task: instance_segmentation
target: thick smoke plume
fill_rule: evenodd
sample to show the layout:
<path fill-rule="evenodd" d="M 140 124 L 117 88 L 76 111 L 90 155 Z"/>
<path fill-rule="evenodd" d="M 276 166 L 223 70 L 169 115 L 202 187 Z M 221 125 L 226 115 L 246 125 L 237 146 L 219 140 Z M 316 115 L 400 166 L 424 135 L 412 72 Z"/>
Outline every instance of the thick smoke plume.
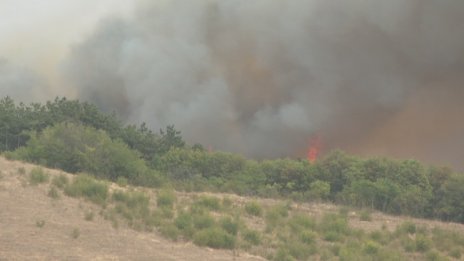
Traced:
<path fill-rule="evenodd" d="M 309 138 L 318 134 L 326 150 L 337 147 L 361 154 L 376 153 L 461 165 L 464 145 L 464 124 L 460 116 L 464 111 L 464 0 L 392 0 L 388 1 L 302 0 L 200 0 L 143 1 L 134 17 L 130 19 L 110 18 L 102 22 L 93 35 L 75 47 L 65 64 L 65 71 L 81 98 L 95 102 L 108 111 L 114 110 L 129 122 L 147 122 L 152 128 L 160 128 L 168 124 L 175 124 L 190 142 L 199 142 L 223 150 L 236 151 L 255 157 L 304 156 Z"/>

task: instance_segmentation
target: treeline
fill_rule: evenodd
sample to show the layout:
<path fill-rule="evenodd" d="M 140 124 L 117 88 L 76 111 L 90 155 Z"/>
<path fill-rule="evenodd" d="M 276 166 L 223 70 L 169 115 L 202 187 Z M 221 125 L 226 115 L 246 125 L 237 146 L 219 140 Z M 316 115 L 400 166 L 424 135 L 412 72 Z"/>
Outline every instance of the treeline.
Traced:
<path fill-rule="evenodd" d="M 363 159 L 335 150 L 322 159 L 312 164 L 305 160 L 281 159 L 260 161 L 250 160 L 236 154 L 208 151 L 198 144 L 189 147 L 183 140 L 180 132 L 171 126 L 156 133 L 145 126 L 124 125 L 113 115 L 102 114 L 93 104 L 62 98 L 45 104 L 17 105 L 9 97 L 0 100 L 0 149 L 7 156 L 65 170 L 73 173 L 86 172 L 101 178 L 151 187 L 158 187 L 166 183 L 186 191 L 217 191 L 264 197 L 284 197 L 302 201 L 321 200 L 361 207 L 376 209 L 388 213 L 440 219 L 464 223 L 464 176 L 444 167 L 428 167 L 415 160 L 395 160 L 384 158 Z"/>

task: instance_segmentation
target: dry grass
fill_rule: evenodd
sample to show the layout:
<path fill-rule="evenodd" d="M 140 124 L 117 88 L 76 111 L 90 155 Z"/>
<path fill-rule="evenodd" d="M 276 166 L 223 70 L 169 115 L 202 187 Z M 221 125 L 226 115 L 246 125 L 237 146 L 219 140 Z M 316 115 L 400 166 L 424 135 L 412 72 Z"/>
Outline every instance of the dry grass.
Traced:
<path fill-rule="evenodd" d="M 190 240 L 196 240 L 199 244 L 210 245 L 209 237 L 223 236 L 223 230 L 233 234 L 240 226 L 239 239 L 236 243 L 224 237 L 226 246 L 235 246 L 240 249 L 240 256 L 235 256 L 235 260 L 264 260 L 243 251 L 265 256 L 269 253 L 274 253 L 274 258 L 287 255 L 286 251 L 274 249 L 265 243 L 278 239 L 282 230 L 267 227 L 271 224 L 278 227 L 285 219 L 289 228 L 298 231 L 307 226 L 308 230 L 301 234 L 302 240 L 312 246 L 318 240 L 316 232 L 325 236 L 327 242 L 317 243 L 335 253 L 348 251 L 337 242 L 339 235 L 332 233 L 325 234 L 321 231 L 311 232 L 315 225 L 322 223 L 329 213 L 337 214 L 343 212 L 350 228 L 364 230 L 365 234 L 372 233 L 373 240 L 362 246 L 364 253 L 377 254 L 380 250 L 381 234 L 377 235 L 375 231 L 387 231 L 394 233 L 398 226 L 407 220 L 430 231 L 435 227 L 464 234 L 464 225 L 404 217 L 389 216 L 378 212 L 370 212 L 366 214 L 365 210 L 344 209 L 330 204 L 299 204 L 269 199 L 252 199 L 229 194 L 199 193 L 182 193 L 165 190 L 159 191 L 143 188 L 134 188 L 126 185 L 108 184 L 109 194 L 104 204 L 96 205 L 85 199 L 62 196 L 57 200 L 53 200 L 55 192 L 51 193 L 52 189 L 58 190 L 60 196 L 66 187 L 73 183 L 75 177 L 57 170 L 43 169 L 50 177 L 51 182 L 38 186 L 30 186 L 27 174 L 36 166 L 19 162 L 8 161 L 0 157 L 0 167 L 2 171 L 0 182 L 0 201 L 2 205 L 0 212 L 0 255 L 8 260 L 29 259 L 121 259 L 190 260 L 233 260 L 235 251 L 205 249 L 193 245 Z M 194 211 L 191 207 L 207 210 L 208 215 L 192 216 L 192 227 L 207 226 L 213 219 L 216 226 L 194 238 L 190 238 L 187 232 L 182 230 L 182 220 L 173 223 L 180 211 Z M 424 256 L 432 256 L 438 253 L 435 249 L 430 249 L 427 241 L 416 240 L 414 248 L 423 251 Z M 290 251 L 304 256 L 318 250 L 301 247 L 297 244 L 290 244 Z M 162 228 L 154 232 L 137 225 L 136 219 L 153 218 L 144 221 L 146 226 Z M 462 252 L 461 247 L 447 250 L 454 256 L 460 256 Z M 240 214 L 240 220 L 235 224 L 234 214 Z M 313 256 L 322 258 L 326 253 L 322 252 Z M 41 227 L 35 222 L 44 221 Z M 121 191 L 115 198 L 114 191 Z M 176 239 L 177 243 L 165 238 Z M 131 210 L 128 216 L 125 210 Z"/>

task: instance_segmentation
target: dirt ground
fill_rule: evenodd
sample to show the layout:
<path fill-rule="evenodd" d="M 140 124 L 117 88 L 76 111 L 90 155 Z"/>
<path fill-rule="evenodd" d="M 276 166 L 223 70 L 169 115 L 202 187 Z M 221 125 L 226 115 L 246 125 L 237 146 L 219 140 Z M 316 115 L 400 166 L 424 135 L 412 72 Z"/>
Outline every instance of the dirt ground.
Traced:
<path fill-rule="evenodd" d="M 113 228 L 110 222 L 103 219 L 98 213 L 98 208 L 93 205 L 80 200 L 64 196 L 57 200 L 47 197 L 48 185 L 33 186 L 27 183 L 27 175 L 18 173 L 18 168 L 24 168 L 28 174 L 34 166 L 26 163 L 8 161 L 0 156 L 0 260 L 164 260 L 245 260 L 264 260 L 241 252 L 238 257 L 234 257 L 232 251 L 216 250 L 198 247 L 190 243 L 175 243 L 161 237 L 154 232 L 139 232 L 126 228 Z M 86 221 L 85 213 L 94 208 L 96 213 L 92 221 Z M 46 171 L 52 175 L 58 175 L 60 171 L 47 169 Z"/>

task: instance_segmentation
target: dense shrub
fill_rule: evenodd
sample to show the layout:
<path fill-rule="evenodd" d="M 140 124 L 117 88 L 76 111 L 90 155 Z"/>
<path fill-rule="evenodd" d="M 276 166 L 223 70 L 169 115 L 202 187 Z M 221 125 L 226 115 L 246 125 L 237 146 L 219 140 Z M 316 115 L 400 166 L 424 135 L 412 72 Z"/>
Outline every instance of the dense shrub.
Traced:
<path fill-rule="evenodd" d="M 65 186 L 64 189 L 66 195 L 74 197 L 83 197 L 97 204 L 104 205 L 106 202 L 108 195 L 108 185 L 103 182 L 94 179 L 87 175 L 82 174 L 74 178 L 73 182 Z"/>
<path fill-rule="evenodd" d="M 49 167 L 60 168 L 71 173 L 82 172 L 87 172 L 99 177 L 115 180 L 119 177 L 126 178 L 134 183 L 139 176 L 143 176 L 150 175 L 150 171 L 136 152 L 131 150 L 122 142 L 113 140 L 103 131 L 77 124 L 69 123 L 62 123 L 45 129 L 42 133 L 32 135 L 26 146 L 21 148 L 14 152 L 15 157 L 25 160 L 37 163 L 43 163 Z"/>
<path fill-rule="evenodd" d="M 250 201 L 252 202 L 247 202 L 245 205 L 245 212 L 250 215 L 259 217 L 262 216 L 263 210 L 261 206 L 258 202 L 254 201 Z"/>
<path fill-rule="evenodd" d="M 442 219 L 448 221 L 464 222 L 464 191 L 464 175 L 442 167 L 427 167 L 415 160 L 394 160 L 386 158 L 361 159 L 338 150 L 329 153 L 319 160 L 311 164 L 306 160 L 281 159 L 260 161 L 248 160 L 237 154 L 207 151 L 199 144 L 190 147 L 185 144 L 180 133 L 171 125 L 157 133 L 149 129 L 146 124 L 123 126 L 115 116 L 102 113 L 94 105 L 62 98 L 42 104 L 18 105 L 9 97 L 0 100 L 0 128 L 2 132 L 1 152 L 9 158 L 25 160 L 74 173 L 83 172 L 114 181 L 150 187 L 159 187 L 165 182 L 172 182 L 176 188 L 189 191 L 216 191 L 275 198 L 283 197 L 298 200 L 326 200 L 361 207 L 371 208 L 390 213 Z"/>
<path fill-rule="evenodd" d="M 176 201 L 176 197 L 175 193 L 171 190 L 167 190 L 165 189 L 159 191 L 157 197 L 157 206 L 160 207 L 164 208 L 165 207 L 169 208 L 173 208 L 174 205 Z"/>
<path fill-rule="evenodd" d="M 236 242 L 236 238 L 228 233 L 222 229 L 217 227 L 212 227 L 207 229 L 200 231 L 194 235 L 193 241 L 196 245 L 201 246 L 205 246 L 213 248 L 224 249 L 234 249 Z"/>
<path fill-rule="evenodd" d="M 31 185 L 36 185 L 42 183 L 48 182 L 49 178 L 49 174 L 45 173 L 43 169 L 39 167 L 35 167 L 37 168 L 32 169 L 29 175 L 29 181 Z"/>

